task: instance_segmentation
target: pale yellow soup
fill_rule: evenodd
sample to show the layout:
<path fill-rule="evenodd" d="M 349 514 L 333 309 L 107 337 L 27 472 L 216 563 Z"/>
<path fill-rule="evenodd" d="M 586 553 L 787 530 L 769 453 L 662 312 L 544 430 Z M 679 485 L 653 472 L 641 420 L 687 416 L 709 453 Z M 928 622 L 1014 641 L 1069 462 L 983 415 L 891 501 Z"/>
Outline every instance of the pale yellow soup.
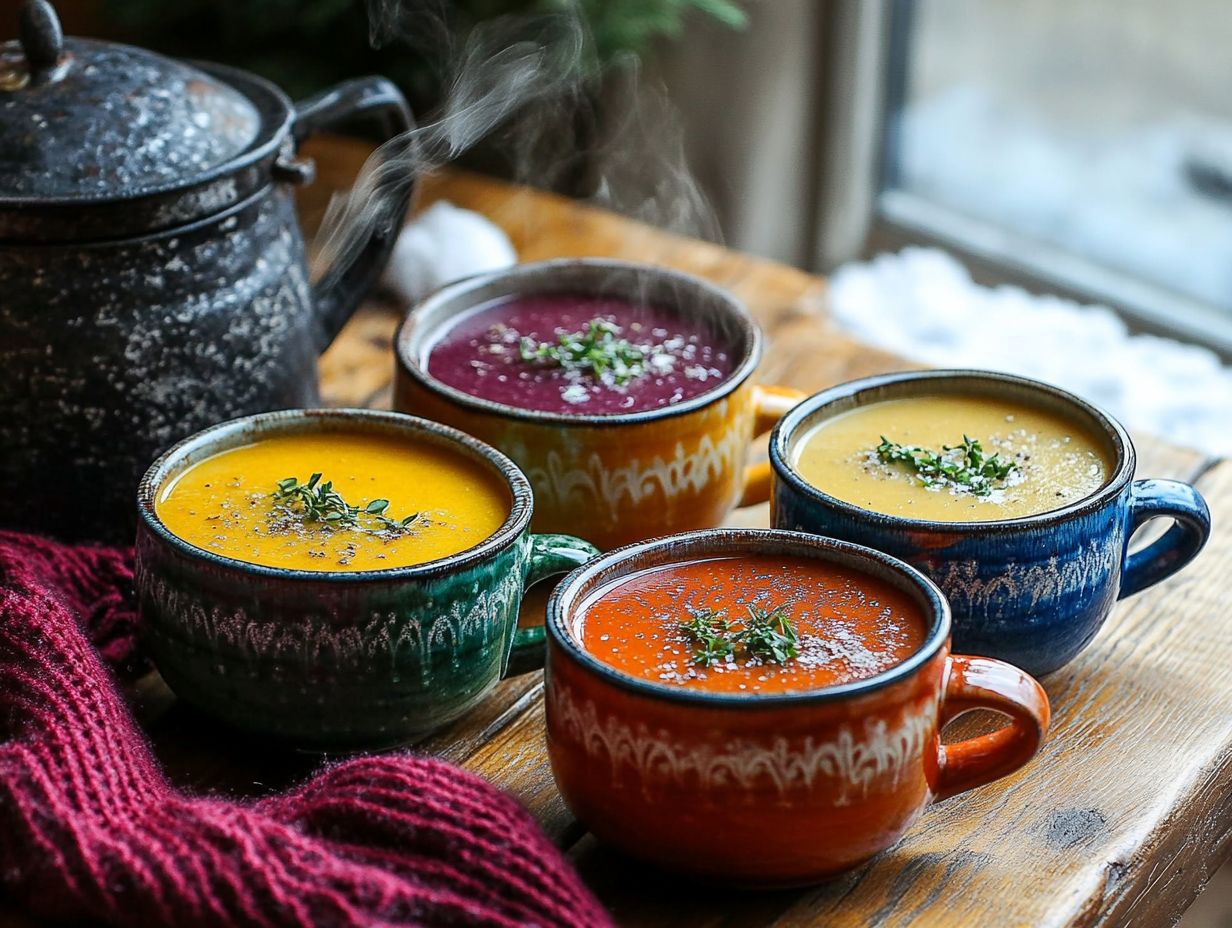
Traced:
<path fill-rule="evenodd" d="M 862 508 L 891 515 L 934 521 L 990 521 L 1018 518 L 1062 508 L 1095 493 L 1107 480 L 1112 466 L 1103 445 L 1092 432 L 1068 417 L 1022 404 L 970 396 L 924 395 L 875 403 L 840 414 L 813 427 L 794 445 L 793 466 L 807 482 L 832 496 Z M 990 492 L 981 496 L 949 480 L 930 487 L 906 462 L 884 460 L 875 452 L 883 437 L 899 445 L 921 447 L 940 455 L 944 446 L 961 445 L 964 435 L 979 441 L 986 456 L 996 452 L 1002 460 L 1012 460 L 1016 466 L 1006 478 L 991 482 Z"/>
<path fill-rule="evenodd" d="M 199 548 L 237 560 L 273 567 L 324 572 L 376 570 L 421 564 L 470 549 L 494 533 L 509 515 L 512 497 L 506 484 L 481 464 L 447 448 L 408 438 L 342 431 L 276 435 L 217 454 L 194 465 L 162 487 L 156 503 L 157 515 L 173 534 Z M 384 516 L 394 522 L 419 514 L 407 527 L 391 527 L 365 513 L 354 527 L 332 527 L 306 517 L 303 504 L 274 498 L 280 481 L 293 476 L 304 485 L 315 471 L 323 474 L 318 485 L 329 481 L 348 506 L 363 508 L 378 498 L 390 501 Z"/>

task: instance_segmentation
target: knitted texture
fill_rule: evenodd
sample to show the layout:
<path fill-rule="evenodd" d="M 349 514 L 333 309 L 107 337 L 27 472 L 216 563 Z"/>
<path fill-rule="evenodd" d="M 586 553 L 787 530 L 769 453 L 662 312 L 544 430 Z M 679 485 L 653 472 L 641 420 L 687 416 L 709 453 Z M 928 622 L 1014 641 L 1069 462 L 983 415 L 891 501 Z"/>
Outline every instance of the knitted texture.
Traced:
<path fill-rule="evenodd" d="M 439 761 L 402 754 L 362 757 L 327 767 L 306 785 L 284 794 L 249 803 L 189 796 L 170 786 L 114 685 L 104 661 L 130 664 L 134 660 L 131 564 L 125 552 L 69 547 L 0 531 L 0 893 L 45 917 L 97 919 L 118 926 L 198 926 L 609 925 L 603 910 L 521 806 L 473 775 Z M 91 645 L 78 622 L 89 629 L 99 649 Z"/>

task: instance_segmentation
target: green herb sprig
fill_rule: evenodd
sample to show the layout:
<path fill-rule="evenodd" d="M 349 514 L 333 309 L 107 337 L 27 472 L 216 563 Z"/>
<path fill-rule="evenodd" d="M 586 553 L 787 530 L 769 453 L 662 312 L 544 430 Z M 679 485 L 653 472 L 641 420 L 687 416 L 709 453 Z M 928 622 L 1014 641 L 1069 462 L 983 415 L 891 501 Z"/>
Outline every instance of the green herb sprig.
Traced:
<path fill-rule="evenodd" d="M 731 627 L 723 613 L 712 610 L 690 610 L 691 619 L 681 624 L 682 629 L 700 646 L 694 654 L 695 662 L 708 665 L 715 662 L 725 661 L 734 651 L 735 643 L 731 636 Z"/>
<path fill-rule="evenodd" d="M 943 446 L 940 455 L 925 448 L 901 445 L 890 441 L 884 436 L 875 450 L 879 459 L 888 463 L 900 462 L 909 465 L 927 488 L 938 487 L 948 484 L 968 490 L 976 496 L 988 496 L 995 488 L 994 483 L 1006 480 L 1011 473 L 1018 469 L 1018 462 L 1000 457 L 999 453 L 985 455 L 980 442 L 965 435 L 960 445 Z"/>
<path fill-rule="evenodd" d="M 591 320 L 583 331 L 558 334 L 557 344 L 536 341 L 527 337 L 522 338 L 519 345 L 519 356 L 524 362 L 554 365 L 567 370 L 589 375 L 598 381 L 623 386 L 646 372 L 648 351 L 620 336 L 620 328 L 611 322 L 597 318 Z"/>
<path fill-rule="evenodd" d="M 788 615 L 786 604 L 766 610 L 753 605 L 747 605 L 748 617 L 743 630 L 736 636 L 744 645 L 749 654 L 764 661 L 782 663 L 799 655 L 798 634 Z"/>
<path fill-rule="evenodd" d="M 790 618 L 786 604 L 768 608 L 751 605 L 746 606 L 748 616 L 739 628 L 727 619 L 725 612 L 712 610 L 690 610 L 691 619 L 681 623 L 681 627 L 699 647 L 693 654 L 694 662 L 704 665 L 726 661 L 737 653 L 737 648 L 742 646 L 748 659 L 756 659 L 766 663 L 783 663 L 799 655 L 799 636 Z"/>
<path fill-rule="evenodd" d="M 296 515 L 308 522 L 316 522 L 334 528 L 345 528 L 376 533 L 402 533 L 409 529 L 420 517 L 419 511 L 400 519 L 393 519 L 385 515 L 391 502 L 386 499 L 374 499 L 363 507 L 350 506 L 333 487 L 332 481 L 321 482 L 322 473 L 314 472 L 306 483 L 301 484 L 296 476 L 279 480 L 273 498 L 283 512 Z"/>

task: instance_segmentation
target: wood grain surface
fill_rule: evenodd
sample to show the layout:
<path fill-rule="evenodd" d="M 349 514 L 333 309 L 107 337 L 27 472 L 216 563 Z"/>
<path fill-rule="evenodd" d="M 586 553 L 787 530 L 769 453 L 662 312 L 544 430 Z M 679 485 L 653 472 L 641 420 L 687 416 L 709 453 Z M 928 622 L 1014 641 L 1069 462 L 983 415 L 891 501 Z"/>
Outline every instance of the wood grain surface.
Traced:
<path fill-rule="evenodd" d="M 564 808 L 551 777 L 543 737 L 542 679 L 538 672 L 504 682 L 472 714 L 418 747 L 471 768 L 522 799 L 566 852 L 621 924 L 633 926 L 955 926 L 977 928 L 1024 926 L 1154 926 L 1172 923 L 1228 855 L 1232 815 L 1232 635 L 1227 588 L 1232 569 L 1232 465 L 1138 435 L 1139 475 L 1195 479 L 1211 503 L 1216 530 L 1195 567 L 1119 606 L 1094 643 L 1075 662 L 1043 680 L 1054 707 L 1053 733 L 1039 756 L 1019 774 L 929 808 L 901 843 L 855 873 L 806 891 L 747 893 L 683 882 L 601 847 Z M 837 330 L 825 314 L 825 281 L 797 270 L 678 237 L 558 198 L 463 173 L 443 173 L 422 183 L 420 207 L 441 198 L 484 213 L 508 231 L 523 261 L 566 255 L 608 255 L 669 265 L 714 280 L 743 299 L 768 333 L 761 379 L 812 390 L 868 374 L 915 365 L 859 343 Z M 135 692 L 136 704 L 175 780 L 193 789 L 257 796 L 304 776 L 320 758 L 276 752 L 217 728 L 180 704 L 153 678 Z M 390 342 L 401 308 L 377 300 L 358 314 L 320 363 L 324 396 L 333 405 L 386 405 L 392 369 Z M 319 219 L 330 190 L 345 187 L 366 154 L 362 145 L 326 139 L 313 144 L 319 179 L 301 203 L 307 226 Z M 735 514 L 733 524 L 766 524 L 765 506 Z M 0 925 L 29 924 L 19 916 L 0 914 Z"/>
<path fill-rule="evenodd" d="M 515 702 L 500 691 L 493 698 L 513 709 L 485 728 L 486 739 L 460 758 L 449 732 L 434 738 L 434 746 L 520 797 L 562 845 L 619 920 L 628 925 L 928 926 L 1165 925 L 1176 919 L 1228 853 L 1232 788 L 1232 636 L 1223 579 L 1232 573 L 1232 466 L 1137 435 L 1141 475 L 1196 479 L 1213 506 L 1217 535 L 1195 568 L 1119 606 L 1096 641 L 1079 659 L 1044 681 L 1054 707 L 1054 733 L 1036 761 L 1014 777 L 932 807 L 900 845 L 856 873 L 809 892 L 759 894 L 690 887 L 599 846 L 570 816 L 553 787 L 543 740 L 543 710 L 538 679 L 529 690 L 525 678 L 504 685 L 519 694 Z M 836 329 L 825 314 L 825 282 L 803 272 L 672 235 L 561 199 L 465 174 L 451 173 L 427 179 L 420 206 L 442 199 L 484 213 L 508 231 L 523 261 L 567 255 L 606 255 L 666 264 L 707 278 L 736 292 L 760 321 L 769 339 L 761 379 L 813 390 L 856 377 L 914 365 L 859 343 Z M 378 312 L 357 319 L 355 328 L 366 340 L 364 365 L 356 364 L 349 336 L 323 360 L 323 373 L 333 402 L 359 401 L 382 396 L 368 376 L 347 384 L 342 371 L 378 364 L 380 326 L 391 332 L 395 321 Z M 766 524 L 764 506 L 733 516 L 738 524 Z M 327 160 L 339 168 L 344 162 L 333 152 Z"/>

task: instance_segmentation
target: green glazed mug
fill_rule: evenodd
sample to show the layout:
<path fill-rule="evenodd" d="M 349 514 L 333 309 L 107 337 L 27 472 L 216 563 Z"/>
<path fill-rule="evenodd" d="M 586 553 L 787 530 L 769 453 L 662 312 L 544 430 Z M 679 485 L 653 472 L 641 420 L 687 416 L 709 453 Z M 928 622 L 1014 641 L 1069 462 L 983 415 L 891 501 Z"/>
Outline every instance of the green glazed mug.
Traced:
<path fill-rule="evenodd" d="M 361 410 L 289 410 L 249 416 L 209 428 L 172 447 L 151 466 L 139 486 L 135 573 L 143 639 L 166 683 L 180 697 L 207 714 L 242 729 L 312 747 L 348 749 L 405 743 L 426 735 L 466 713 L 505 675 L 543 666 L 545 640 L 543 626 L 518 628 L 519 605 L 527 588 L 542 579 L 571 570 L 598 553 L 590 544 L 567 535 L 531 535 L 532 491 L 526 476 L 502 453 L 454 429 L 401 414 Z M 357 572 L 306 571 L 250 564 L 209 552 L 172 535 L 155 510 L 159 490 L 201 459 L 274 435 L 325 429 L 380 433 L 443 446 L 486 467 L 507 485 L 512 507 L 500 529 L 476 545 L 452 556 L 412 566 Z"/>

